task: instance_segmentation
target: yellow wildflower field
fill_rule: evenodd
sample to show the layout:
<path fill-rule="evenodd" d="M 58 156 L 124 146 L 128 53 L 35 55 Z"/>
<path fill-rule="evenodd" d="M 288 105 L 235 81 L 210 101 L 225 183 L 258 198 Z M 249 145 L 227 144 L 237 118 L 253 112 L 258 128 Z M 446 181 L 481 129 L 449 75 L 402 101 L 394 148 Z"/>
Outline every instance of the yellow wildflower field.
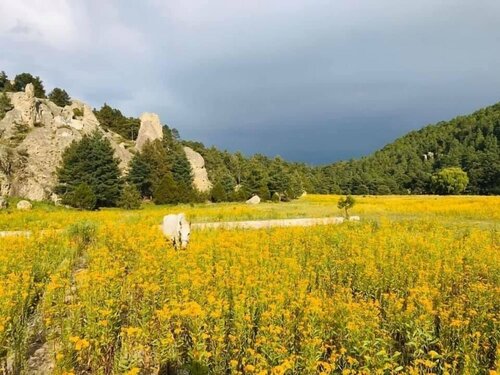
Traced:
<path fill-rule="evenodd" d="M 56 374 L 394 374 L 493 374 L 499 370 L 500 340 L 500 197 L 359 197 L 352 213 L 361 216 L 362 222 L 310 227 L 193 231 L 187 251 L 173 251 L 157 228 L 163 214 L 184 211 L 193 222 L 277 218 L 339 216 L 336 196 L 308 196 L 292 203 L 252 205 L 236 204 L 150 207 L 137 211 L 104 210 L 96 213 L 39 207 L 30 212 L 9 212 L 0 214 L 0 230 L 32 230 L 31 237 L 0 237 L 0 371 L 30 373 L 34 366 L 45 366 Z M 38 363 L 32 359 L 38 353 Z"/>

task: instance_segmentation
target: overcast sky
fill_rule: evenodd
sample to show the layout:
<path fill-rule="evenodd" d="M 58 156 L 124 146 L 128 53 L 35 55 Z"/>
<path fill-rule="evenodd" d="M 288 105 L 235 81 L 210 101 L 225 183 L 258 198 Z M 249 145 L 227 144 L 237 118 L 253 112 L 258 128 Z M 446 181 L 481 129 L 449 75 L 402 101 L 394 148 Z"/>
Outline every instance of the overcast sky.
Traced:
<path fill-rule="evenodd" d="M 240 150 L 247 154 L 260 152 L 271 156 L 278 155 L 291 160 L 322 163 L 368 154 L 411 129 L 466 113 L 500 101 L 500 0 L 424 0 L 412 1 L 390 0 L 152 0 L 148 1 L 54 0 L 0 0 L 0 68 L 11 76 L 26 71 L 40 76 L 48 90 L 56 86 L 66 89 L 71 95 L 99 108 L 104 101 L 130 116 L 138 116 L 143 112 L 157 112 L 164 123 L 179 129 L 182 137 L 233 151 Z"/>

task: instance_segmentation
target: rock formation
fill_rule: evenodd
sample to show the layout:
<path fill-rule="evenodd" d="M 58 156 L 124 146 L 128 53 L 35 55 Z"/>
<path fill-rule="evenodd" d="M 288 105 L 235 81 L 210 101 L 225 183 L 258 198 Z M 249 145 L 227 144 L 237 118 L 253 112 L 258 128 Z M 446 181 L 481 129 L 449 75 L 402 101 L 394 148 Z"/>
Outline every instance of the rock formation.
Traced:
<path fill-rule="evenodd" d="M 28 84 L 23 92 L 7 93 L 14 108 L 8 112 L 0 122 L 0 195 L 13 195 L 22 197 L 32 200 L 48 199 L 57 181 L 56 170 L 60 163 L 63 151 L 74 141 L 80 140 L 83 135 L 101 129 L 91 107 L 77 100 L 73 100 L 72 104 L 63 108 L 59 107 L 48 99 L 35 98 L 33 84 Z M 120 167 L 125 170 L 132 155 L 125 147 L 118 134 L 103 131 L 104 136 L 109 139 L 116 155 L 121 161 Z"/>
<path fill-rule="evenodd" d="M 140 117 L 141 122 L 140 127 L 136 141 L 136 149 L 141 151 L 144 145 L 148 140 L 152 141 L 163 138 L 163 131 L 159 116 L 154 113 L 143 113 Z"/>
<path fill-rule="evenodd" d="M 16 208 L 19 210 L 30 210 L 32 209 L 32 205 L 29 201 L 25 200 L 22 200 L 18 202 Z"/>
<path fill-rule="evenodd" d="M 124 140 L 121 136 L 111 131 L 106 131 L 101 127 L 90 106 L 78 100 L 73 100 L 71 105 L 61 108 L 48 99 L 42 99 L 34 97 L 34 88 L 32 84 L 27 84 L 24 92 L 7 93 L 13 107 L 0 122 L 0 196 L 10 195 L 25 198 L 33 201 L 47 199 L 59 202 L 60 198 L 53 195 L 53 189 L 57 183 L 57 168 L 60 164 L 63 152 L 73 141 L 79 141 L 83 135 L 99 130 L 109 140 L 115 152 L 115 156 L 119 159 L 122 172 L 126 172 L 133 154 L 128 150 L 134 147 L 133 142 Z M 146 142 L 163 138 L 163 131 L 159 116 L 153 113 L 143 113 L 140 118 L 141 124 L 135 146 L 135 150 L 141 151 Z M 210 190 L 212 185 L 208 178 L 203 156 L 186 146 L 184 150 L 194 173 L 194 187 L 203 192 Z"/>
<path fill-rule="evenodd" d="M 184 151 L 193 171 L 193 184 L 196 189 L 201 192 L 207 192 L 212 188 L 212 184 L 208 178 L 207 171 L 205 167 L 205 162 L 203 158 L 200 154 L 189 147 L 185 146 Z"/>
<path fill-rule="evenodd" d="M 257 195 L 252 196 L 250 199 L 249 198 L 246 202 L 246 204 L 259 204 L 261 201 L 260 197 Z"/>

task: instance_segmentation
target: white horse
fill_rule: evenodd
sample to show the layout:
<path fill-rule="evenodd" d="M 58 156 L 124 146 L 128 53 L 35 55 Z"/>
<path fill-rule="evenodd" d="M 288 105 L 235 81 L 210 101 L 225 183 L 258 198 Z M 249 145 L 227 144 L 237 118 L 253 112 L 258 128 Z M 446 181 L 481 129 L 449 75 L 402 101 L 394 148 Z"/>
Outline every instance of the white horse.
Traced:
<path fill-rule="evenodd" d="M 181 214 L 171 214 L 164 216 L 163 220 L 162 229 L 163 233 L 168 239 L 172 241 L 172 245 L 177 249 L 180 245 L 182 249 L 186 249 L 187 245 L 189 241 L 190 231 L 190 223 L 186 220 L 185 216 L 182 212 Z"/>

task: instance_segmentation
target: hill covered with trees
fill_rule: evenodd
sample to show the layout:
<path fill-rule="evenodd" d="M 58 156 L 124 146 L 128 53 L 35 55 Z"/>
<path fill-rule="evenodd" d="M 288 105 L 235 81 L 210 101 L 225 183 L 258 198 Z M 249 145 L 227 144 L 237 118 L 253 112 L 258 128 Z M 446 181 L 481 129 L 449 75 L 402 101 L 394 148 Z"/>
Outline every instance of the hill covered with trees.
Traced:
<path fill-rule="evenodd" d="M 366 157 L 319 166 L 287 161 L 278 156 L 273 158 L 260 154 L 246 156 L 239 152 L 234 153 L 213 147 L 207 147 L 200 142 L 183 140 L 176 129 L 163 124 L 163 140 L 151 143 L 141 151 L 130 150 L 132 157 L 128 166 L 128 175 L 116 180 L 116 187 L 113 202 L 117 201 L 123 186 L 129 186 L 129 192 L 160 203 L 186 202 L 209 199 L 215 202 L 245 200 L 256 194 L 264 200 L 285 201 L 299 197 L 303 192 L 325 194 L 500 194 L 500 102 L 465 116 L 461 116 L 413 131 Z M 135 141 L 139 131 L 140 119 L 123 115 L 121 111 L 105 103 L 99 110 L 94 109 L 93 113 L 101 128 L 119 138 L 126 144 Z M 22 91 L 29 82 L 33 85 L 36 97 L 45 97 L 45 90 L 41 79 L 28 73 L 20 73 L 11 82 L 4 72 L 0 72 L 0 121 L 12 107 L 6 92 Z M 184 145 L 190 147 L 203 156 L 212 186 L 211 192 L 200 194 L 192 188 L 193 174 L 183 150 Z M 48 99 L 60 107 L 71 106 L 72 99 L 64 89 L 56 88 L 48 94 Z M 88 185 L 94 190 L 92 179 L 83 176 L 78 183 Z M 93 191 L 98 205 L 102 205 L 101 192 Z M 72 108 L 75 118 L 81 118 L 80 108 Z M 71 178 L 66 178 L 65 186 L 71 186 Z"/>
<path fill-rule="evenodd" d="M 500 194 L 500 102 L 465 116 L 460 116 L 448 121 L 428 126 L 416 131 L 411 132 L 369 156 L 356 160 L 336 163 L 320 168 L 322 185 L 317 186 L 318 190 L 324 189 L 329 192 L 339 190 L 356 194 L 375 194 L 398 193 L 427 194 L 436 193 L 432 177 L 442 169 L 457 166 L 467 173 L 469 180 L 465 192 L 471 194 Z"/>

